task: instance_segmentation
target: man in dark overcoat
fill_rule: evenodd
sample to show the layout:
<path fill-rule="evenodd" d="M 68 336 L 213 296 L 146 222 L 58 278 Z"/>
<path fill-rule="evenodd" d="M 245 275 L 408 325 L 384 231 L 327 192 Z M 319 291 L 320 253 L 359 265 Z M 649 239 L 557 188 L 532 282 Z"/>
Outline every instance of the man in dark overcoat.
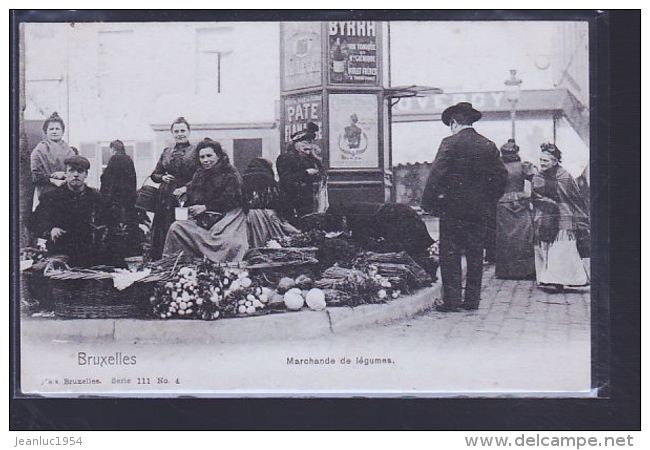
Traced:
<path fill-rule="evenodd" d="M 450 128 L 452 135 L 442 140 L 430 172 L 422 199 L 422 207 L 440 218 L 440 264 L 443 288 L 443 304 L 436 309 L 445 312 L 478 309 L 481 293 L 486 212 L 503 193 L 507 178 L 507 171 L 500 158 L 499 151 L 493 142 L 476 132 L 472 125 L 481 118 L 481 113 L 473 108 L 470 103 L 462 102 L 446 109 L 442 114 L 442 122 Z M 462 276 L 461 257 L 464 251 L 467 267 L 464 301 L 462 295 Z"/>
<path fill-rule="evenodd" d="M 99 219 L 101 211 L 101 196 L 99 191 L 86 185 L 86 180 L 90 166 L 89 160 L 81 156 L 75 155 L 64 160 L 66 183 L 48 192 L 42 197 L 33 217 L 33 227 L 36 234 L 47 240 L 47 247 L 49 255 L 65 256 L 70 266 L 90 266 L 97 263 L 98 243 L 100 232 Z"/>

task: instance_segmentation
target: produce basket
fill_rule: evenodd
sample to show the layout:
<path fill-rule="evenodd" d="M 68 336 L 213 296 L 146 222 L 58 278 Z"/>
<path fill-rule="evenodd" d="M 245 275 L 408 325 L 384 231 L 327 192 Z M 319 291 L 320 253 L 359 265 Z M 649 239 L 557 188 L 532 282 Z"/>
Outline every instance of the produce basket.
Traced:
<path fill-rule="evenodd" d="M 299 248 L 288 247 L 284 248 L 255 248 L 248 251 L 245 257 L 245 268 L 254 276 L 263 278 L 270 283 L 275 284 L 283 277 L 289 277 L 294 278 L 300 275 L 306 275 L 313 278 L 317 275 L 319 262 L 315 256 L 318 249 L 315 247 L 303 247 Z"/>
<path fill-rule="evenodd" d="M 96 319 L 113 318 L 140 318 L 148 315 L 147 300 L 153 289 L 153 283 L 142 280 L 122 290 L 117 290 L 113 284 L 113 276 L 111 272 L 83 269 L 72 269 L 58 261 L 58 264 L 49 264 L 45 271 L 45 275 L 49 280 L 51 296 L 54 300 L 54 311 L 57 316 L 64 318 L 92 318 Z M 151 277 L 150 281 L 154 281 L 156 277 Z"/>

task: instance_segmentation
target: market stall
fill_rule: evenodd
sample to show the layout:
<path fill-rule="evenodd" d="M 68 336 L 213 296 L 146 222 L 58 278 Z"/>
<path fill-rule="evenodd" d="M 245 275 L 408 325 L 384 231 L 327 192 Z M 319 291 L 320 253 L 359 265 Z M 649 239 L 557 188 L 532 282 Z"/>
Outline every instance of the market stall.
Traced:
<path fill-rule="evenodd" d="M 435 278 L 438 257 L 432 253 L 428 258 L 430 263 L 427 271 L 404 251 L 378 253 L 361 245 L 347 233 L 313 230 L 269 242 L 263 247 L 250 249 L 240 263 L 218 263 L 205 259 L 197 259 L 181 253 L 155 262 L 132 261 L 128 268 L 96 267 L 85 269 L 68 267 L 62 260 L 50 259 L 38 252 L 24 252 L 22 267 L 23 298 L 32 308 L 36 304 L 52 309 L 56 317 L 77 318 L 201 319 L 206 320 L 290 312 L 303 309 L 322 310 L 326 308 L 395 301 L 404 295 L 430 285 Z"/>

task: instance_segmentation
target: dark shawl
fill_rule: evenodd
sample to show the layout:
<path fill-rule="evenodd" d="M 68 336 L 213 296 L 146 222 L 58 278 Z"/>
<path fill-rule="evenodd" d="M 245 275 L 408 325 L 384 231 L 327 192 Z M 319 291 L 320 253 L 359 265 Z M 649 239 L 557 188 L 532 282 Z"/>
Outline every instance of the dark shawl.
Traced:
<path fill-rule="evenodd" d="M 206 205 L 208 211 L 213 211 L 225 214 L 229 211 L 242 206 L 242 200 L 241 179 L 239 174 L 235 168 L 230 164 L 228 157 L 224 154 L 221 158 L 214 166 L 209 169 L 198 168 L 187 188 L 188 201 L 185 206 L 200 205 Z"/>
<path fill-rule="evenodd" d="M 560 231 L 566 232 L 569 239 L 575 239 L 578 231 L 585 231 L 589 229 L 589 220 L 583 198 L 573 177 L 560 165 L 534 175 L 532 182 L 534 195 L 534 203 L 536 211 L 536 242 L 554 242 L 557 238 Z"/>
<path fill-rule="evenodd" d="M 255 158 L 249 164 L 244 172 L 242 189 L 244 206 L 246 210 L 253 209 L 274 209 L 278 208 L 279 196 L 278 186 L 273 173 L 271 161 L 261 158 Z"/>

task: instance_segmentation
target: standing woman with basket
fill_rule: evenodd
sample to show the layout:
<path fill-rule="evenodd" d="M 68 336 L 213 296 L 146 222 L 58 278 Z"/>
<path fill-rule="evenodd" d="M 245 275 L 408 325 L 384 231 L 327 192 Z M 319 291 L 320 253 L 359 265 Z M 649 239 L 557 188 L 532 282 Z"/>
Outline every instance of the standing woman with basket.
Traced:
<path fill-rule="evenodd" d="M 33 206 L 32 210 L 36 209 L 40 197 L 65 183 L 65 166 L 64 161 L 68 158 L 77 154 L 65 141 L 63 137 L 65 129 L 65 124 L 57 112 L 53 112 L 44 122 L 42 128 L 46 138 L 37 144 L 31 153 L 30 166 L 32 178 L 35 188 Z"/>
<path fill-rule="evenodd" d="M 187 187 L 198 167 L 198 161 L 196 147 L 189 142 L 190 130 L 190 125 L 184 117 L 179 117 L 171 125 L 170 129 L 174 142 L 174 146 L 165 148 L 151 176 L 152 181 L 160 183 L 152 227 L 152 244 L 150 257 L 153 261 L 161 258 L 166 236 L 169 228 L 175 219 L 175 208 L 180 205 L 179 199 L 186 194 Z"/>

